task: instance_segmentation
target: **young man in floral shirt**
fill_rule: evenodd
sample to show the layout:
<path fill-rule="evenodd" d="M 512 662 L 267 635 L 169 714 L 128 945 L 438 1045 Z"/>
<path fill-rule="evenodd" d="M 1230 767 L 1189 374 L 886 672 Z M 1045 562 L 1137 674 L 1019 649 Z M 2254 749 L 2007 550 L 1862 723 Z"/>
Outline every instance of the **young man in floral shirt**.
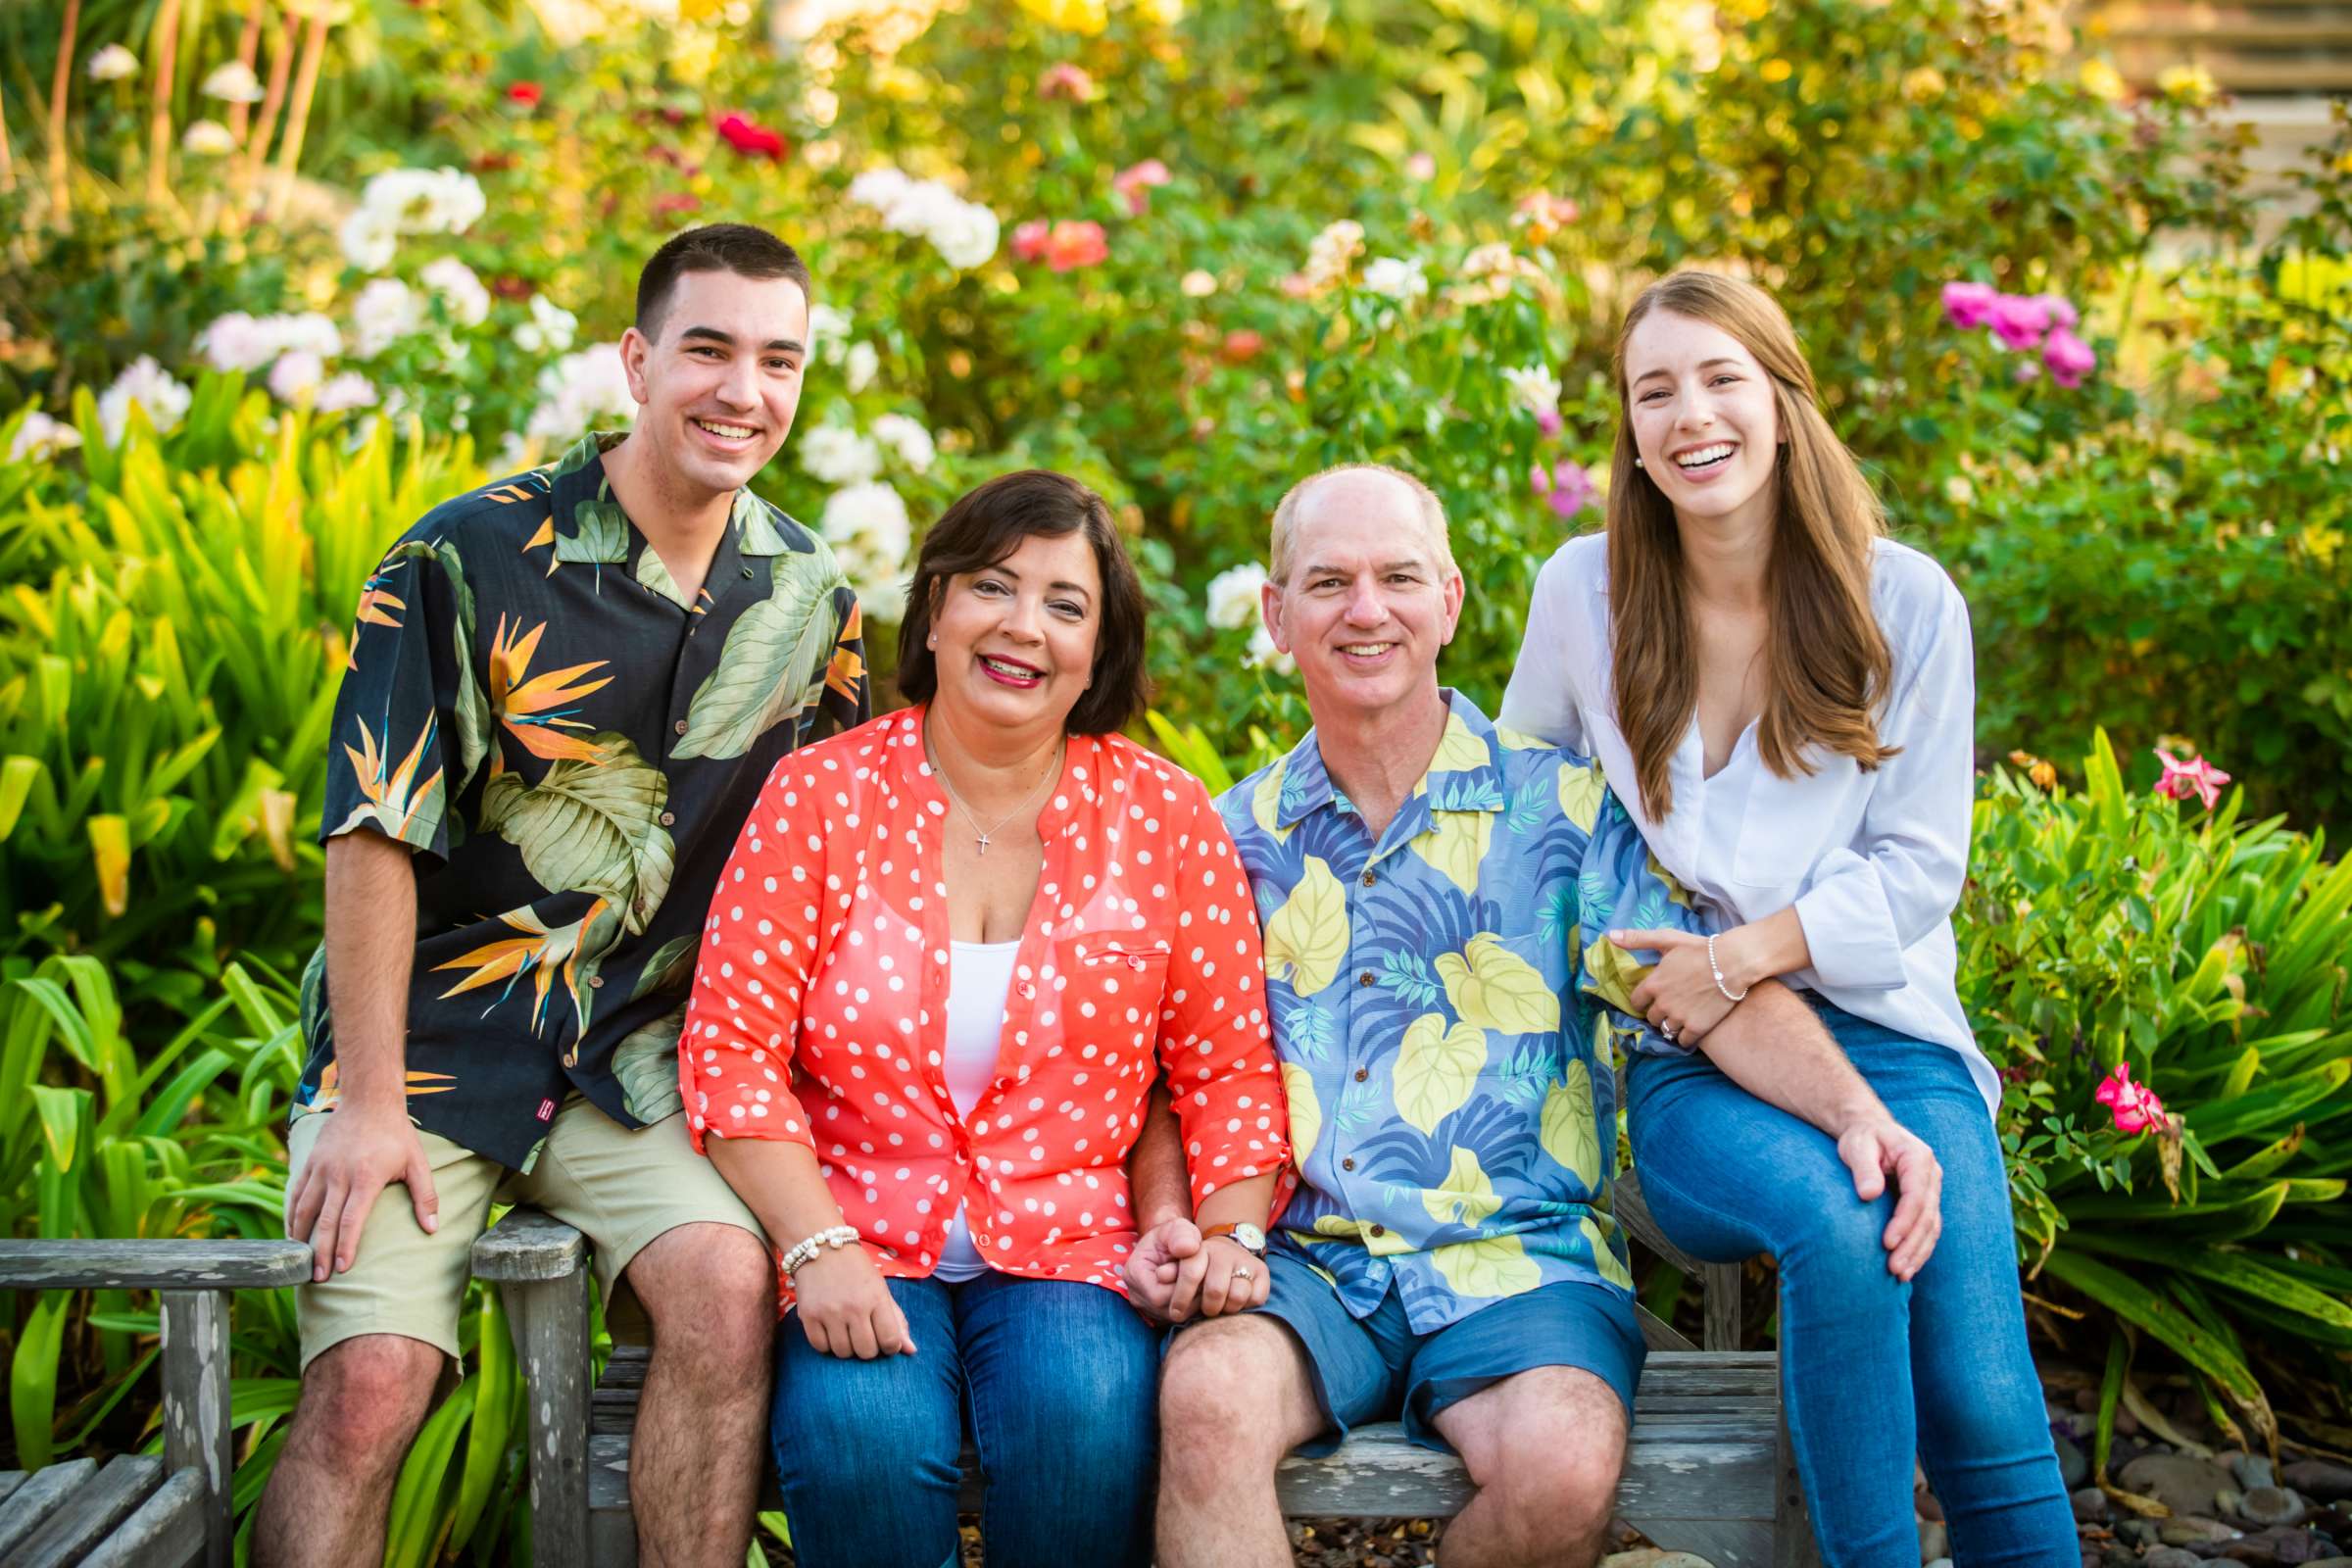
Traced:
<path fill-rule="evenodd" d="M 1606 926 L 1699 928 L 1685 895 L 1653 870 L 1641 836 L 1585 760 L 1501 730 L 1436 676 L 1464 596 L 1437 498 L 1407 474 L 1357 465 L 1302 481 L 1277 510 L 1263 614 L 1277 648 L 1295 657 L 1315 726 L 1292 753 L 1220 798 L 1263 922 L 1269 1005 L 1288 1097 L 1297 1179 L 1275 1236 L 1216 1239 L 1262 1250 L 1271 1287 L 1262 1307 L 1188 1327 L 1164 1362 L 1158 1560 L 1166 1568 L 1244 1568 L 1291 1560 L 1274 1494 L 1275 1463 L 1292 1447 L 1327 1453 L 1352 1425 L 1400 1415 L 1413 1442 L 1458 1452 L 1479 1492 L 1445 1534 L 1448 1565 L 1592 1564 L 1602 1546 L 1644 1350 L 1609 1188 L 1615 1165 L 1613 1044 L 1642 1030 L 1629 995 L 1644 972 L 1607 939 Z M 1870 1165 L 1912 1159 L 1912 1215 L 1933 1204 L 1922 1145 L 1890 1120 L 1798 998 L 1763 985 L 1706 1038 L 1719 1065 L 1769 1051 L 1806 1081 L 1805 1107 L 1855 1129 Z M 1148 1228 L 1128 1271 L 1133 1299 L 1179 1318 L 1207 1246 L 1178 1208 L 1157 1153 L 1137 1154 L 1139 1214 Z"/>
<path fill-rule="evenodd" d="M 261 1565 L 374 1561 L 398 1467 L 458 1347 L 469 1250 L 494 1200 L 537 1203 L 589 1235 L 607 1298 L 624 1278 L 650 1314 L 655 1340 L 630 1474 L 635 1517 L 649 1562 L 740 1565 L 749 1542 L 776 1298 L 773 1259 L 755 1220 L 685 1138 L 673 1061 L 694 955 L 720 868 L 767 770 L 795 746 L 869 713 L 857 602 L 823 543 L 747 488 L 791 429 L 808 354 L 809 273 L 793 249 L 761 230 L 732 223 L 681 233 L 648 262 L 621 353 L 640 412 L 626 436 L 588 436 L 555 464 L 440 506 L 395 544 L 365 587 L 329 746 L 325 941 L 303 985 L 309 1055 L 289 1135 L 288 1234 L 313 1245 L 315 1281 L 298 1293 L 304 1392 L 255 1529 Z"/>

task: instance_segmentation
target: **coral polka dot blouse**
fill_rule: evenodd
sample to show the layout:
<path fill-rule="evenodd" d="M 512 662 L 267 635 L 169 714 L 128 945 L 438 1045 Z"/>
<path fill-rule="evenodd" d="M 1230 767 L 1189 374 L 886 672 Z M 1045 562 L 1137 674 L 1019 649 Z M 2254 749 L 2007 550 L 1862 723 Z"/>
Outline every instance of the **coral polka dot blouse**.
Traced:
<path fill-rule="evenodd" d="M 1183 1131 L 1195 1206 L 1223 1184 L 1278 1169 L 1287 1158 L 1287 1108 L 1269 1037 L 1255 908 L 1228 832 L 1200 782 L 1121 737 L 1070 736 L 1059 782 L 1039 815 L 1045 866 L 1014 963 L 995 1080 L 966 1119 L 956 1113 L 943 1070 L 951 947 L 942 849 L 949 803 L 925 759 L 920 707 L 895 712 L 785 758 L 770 774 L 723 871 L 710 911 L 680 1048 L 680 1080 L 696 1148 L 709 1136 L 788 1139 L 812 1147 L 836 1200 L 885 1275 L 930 1275 L 959 1204 L 982 1256 L 1004 1273 L 1123 1288 L 1119 1270 L 1136 1238 L 1125 1166 L 1155 1074 L 1164 1071 Z"/>

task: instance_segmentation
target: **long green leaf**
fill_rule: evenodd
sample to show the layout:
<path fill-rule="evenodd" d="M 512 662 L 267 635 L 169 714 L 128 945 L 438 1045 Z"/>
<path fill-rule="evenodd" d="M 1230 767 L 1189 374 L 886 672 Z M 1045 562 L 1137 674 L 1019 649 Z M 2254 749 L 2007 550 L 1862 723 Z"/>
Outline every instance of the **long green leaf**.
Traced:
<path fill-rule="evenodd" d="M 2062 1246 L 2045 1260 L 2044 1270 L 2167 1345 L 2192 1365 L 2212 1376 L 2272 1442 L 2276 1440 L 2276 1421 L 2263 1391 L 2245 1364 L 2180 1307 L 2114 1269 Z"/>
<path fill-rule="evenodd" d="M 62 1291 L 43 1292 L 20 1329 L 9 1370 L 11 1419 L 19 1465 L 36 1470 L 52 1462 L 60 1356 L 64 1330 L 73 1293 Z"/>
<path fill-rule="evenodd" d="M 423 1568 L 437 1551 L 436 1525 L 444 1521 L 444 1505 L 451 1488 L 451 1460 L 475 1408 L 477 1396 L 475 1380 L 466 1380 L 426 1418 L 400 1470 L 390 1507 L 383 1568 Z"/>
<path fill-rule="evenodd" d="M 2112 1234 L 2078 1230 L 2069 1234 L 2067 1245 L 2177 1269 L 2286 1309 L 2352 1332 L 2352 1306 L 2244 1253 L 2212 1247 L 2179 1247 Z"/>

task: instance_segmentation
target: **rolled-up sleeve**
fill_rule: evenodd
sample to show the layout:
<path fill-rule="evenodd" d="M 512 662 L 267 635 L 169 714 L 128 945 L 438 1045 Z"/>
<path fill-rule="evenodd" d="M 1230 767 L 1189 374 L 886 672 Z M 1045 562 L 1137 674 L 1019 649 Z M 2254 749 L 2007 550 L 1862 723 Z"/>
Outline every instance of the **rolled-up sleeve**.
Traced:
<path fill-rule="evenodd" d="M 826 871 L 823 827 L 802 804 L 817 799 L 817 779 L 790 756 L 774 767 L 742 830 L 712 898 L 680 1042 L 679 1074 L 692 1144 L 704 1152 L 706 1135 L 790 1141 L 813 1147 L 808 1116 L 789 1084 L 808 975 L 811 974 L 819 937 L 819 907 Z"/>
<path fill-rule="evenodd" d="M 1901 750 L 1877 770 L 1854 848 L 1833 849 L 1815 864 L 1794 904 L 1810 951 L 1812 970 L 1825 985 L 1855 990 L 1896 990 L 1909 983 L 1902 953 L 1950 918 L 1966 875 L 1974 784 L 1974 643 L 1965 600 L 1946 580 L 1932 634 L 1922 642 L 1907 681 L 1899 684 L 1879 724 L 1882 743 Z"/>
<path fill-rule="evenodd" d="M 1162 1003 L 1158 1054 L 1183 1134 L 1191 1191 L 1195 1207 L 1225 1184 L 1276 1171 L 1289 1159 L 1287 1103 L 1270 1034 L 1260 939 L 1250 888 L 1228 830 L 1200 783 L 1178 775 L 1187 808 L 1178 861 L 1179 915 Z"/>

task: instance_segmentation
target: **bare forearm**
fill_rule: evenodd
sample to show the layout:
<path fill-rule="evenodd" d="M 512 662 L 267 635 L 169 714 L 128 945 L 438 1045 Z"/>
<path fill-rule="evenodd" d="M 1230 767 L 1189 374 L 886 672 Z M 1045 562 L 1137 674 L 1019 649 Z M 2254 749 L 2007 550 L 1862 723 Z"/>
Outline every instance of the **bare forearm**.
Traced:
<path fill-rule="evenodd" d="M 1863 1117 L 1886 1115 L 1883 1105 L 1806 1004 L 1787 987 L 1770 980 L 1758 982 L 1748 997 L 1704 1036 L 1699 1049 L 1728 1076 L 1752 1095 L 1836 1137 Z"/>
<path fill-rule="evenodd" d="M 1263 1227 L 1268 1219 L 1276 1173 L 1268 1173 L 1222 1186 L 1201 1202 L 1197 1219 L 1203 1228 L 1230 1223 L 1244 1223 Z"/>
<path fill-rule="evenodd" d="M 713 1165 L 759 1220 L 775 1246 L 786 1250 L 816 1233 L 845 1223 L 843 1213 L 823 1176 L 815 1153 L 807 1146 L 796 1142 L 711 1136 L 705 1145 Z"/>
<path fill-rule="evenodd" d="M 1723 970 L 1725 982 L 1735 993 L 1811 965 L 1812 957 L 1803 926 L 1793 905 L 1772 915 L 1721 933 L 1715 940 L 1716 961 Z"/>
<path fill-rule="evenodd" d="M 338 836 L 326 846 L 324 919 L 328 999 L 334 1033 L 338 1101 L 348 1108 L 405 1110 L 406 1007 L 414 961 L 417 900 L 411 849 L 368 830 Z"/>
<path fill-rule="evenodd" d="M 1154 1084 L 1137 1139 L 1127 1161 L 1134 1215 L 1138 1231 L 1148 1231 L 1167 1219 L 1193 1217 L 1181 1130 L 1163 1084 Z M 1262 1211 L 1252 1223 L 1263 1221 Z"/>

